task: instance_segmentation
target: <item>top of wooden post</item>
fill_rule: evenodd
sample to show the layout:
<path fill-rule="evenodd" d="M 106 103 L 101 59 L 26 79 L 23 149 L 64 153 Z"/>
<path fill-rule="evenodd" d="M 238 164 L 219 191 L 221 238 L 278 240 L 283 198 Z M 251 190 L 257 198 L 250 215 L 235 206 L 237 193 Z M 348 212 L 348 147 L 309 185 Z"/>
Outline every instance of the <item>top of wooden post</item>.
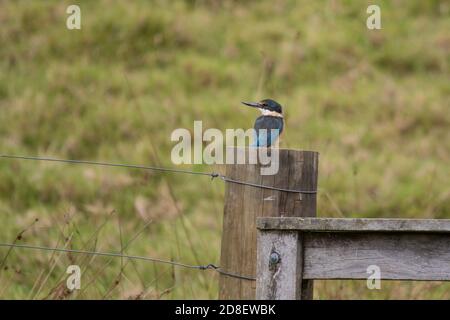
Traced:
<path fill-rule="evenodd" d="M 290 217 L 265 217 L 257 219 L 257 228 L 261 230 L 293 230 L 315 232 L 329 232 L 333 231 L 338 232 L 431 232 L 450 233 L 450 219 L 397 219 L 375 218 L 312 218 Z"/>

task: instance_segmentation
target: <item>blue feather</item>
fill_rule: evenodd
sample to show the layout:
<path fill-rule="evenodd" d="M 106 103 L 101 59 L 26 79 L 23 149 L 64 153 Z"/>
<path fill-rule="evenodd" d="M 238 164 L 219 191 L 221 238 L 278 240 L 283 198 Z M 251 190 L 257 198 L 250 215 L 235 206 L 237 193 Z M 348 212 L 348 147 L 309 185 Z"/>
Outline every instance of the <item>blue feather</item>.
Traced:
<path fill-rule="evenodd" d="M 253 141 L 251 147 L 266 147 L 268 142 L 267 135 L 268 131 L 270 131 L 270 139 L 269 141 L 271 146 L 274 145 L 280 134 L 280 130 L 278 129 L 272 129 L 270 130 L 260 130 L 258 135 L 256 131 L 254 132 Z"/>

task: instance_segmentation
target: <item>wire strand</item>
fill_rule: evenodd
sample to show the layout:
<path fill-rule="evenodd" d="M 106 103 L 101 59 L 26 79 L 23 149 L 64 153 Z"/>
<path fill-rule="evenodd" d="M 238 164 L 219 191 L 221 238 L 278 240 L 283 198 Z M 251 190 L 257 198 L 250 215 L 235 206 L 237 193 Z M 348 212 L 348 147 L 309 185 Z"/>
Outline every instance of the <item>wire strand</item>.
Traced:
<path fill-rule="evenodd" d="M 128 168 L 137 169 L 176 173 L 196 175 L 207 176 L 211 177 L 212 179 L 219 178 L 225 182 L 272 190 L 284 192 L 306 194 L 316 194 L 318 190 L 310 190 L 308 191 L 274 187 L 238 180 L 230 178 L 215 172 L 197 172 L 188 170 L 176 169 L 164 167 L 149 166 L 128 164 L 116 163 L 103 162 L 83 160 L 65 159 L 42 157 L 15 155 L 10 155 L 0 154 L 0 158 L 23 160 L 44 161 L 75 164 L 84 164 L 100 166 Z"/>
<path fill-rule="evenodd" d="M 231 183 L 244 185 L 249 186 L 266 189 L 278 191 L 293 193 L 311 194 L 315 194 L 318 192 L 316 191 L 303 191 L 298 190 L 281 188 L 268 186 L 258 184 L 254 183 L 246 182 L 238 180 L 235 180 L 222 175 L 220 175 L 219 178 L 226 182 Z"/>
<path fill-rule="evenodd" d="M 140 260 L 153 262 L 172 265 L 174 266 L 192 269 L 203 270 L 213 270 L 221 274 L 240 279 L 253 281 L 257 279 L 253 277 L 246 276 L 233 273 L 223 270 L 219 267 L 213 264 L 201 265 L 194 265 L 150 257 L 132 255 L 128 255 L 119 253 L 111 252 L 105 252 L 82 250 L 60 248 L 43 246 L 23 244 L 5 243 L 0 243 L 0 247 L 16 248 L 57 252 L 71 253 L 92 255 L 114 257 L 126 258 L 136 260 Z"/>
<path fill-rule="evenodd" d="M 28 160 L 43 161 L 58 162 L 76 164 L 86 164 L 100 166 L 116 167 L 120 167 L 136 169 L 140 169 L 156 171 L 169 172 L 188 174 L 209 176 L 213 176 L 211 173 L 197 172 L 187 170 L 167 168 L 151 166 L 138 165 L 115 163 L 101 162 L 84 160 L 62 159 L 43 157 L 26 156 L 8 155 L 0 155 L 1 158 L 11 159 Z"/>

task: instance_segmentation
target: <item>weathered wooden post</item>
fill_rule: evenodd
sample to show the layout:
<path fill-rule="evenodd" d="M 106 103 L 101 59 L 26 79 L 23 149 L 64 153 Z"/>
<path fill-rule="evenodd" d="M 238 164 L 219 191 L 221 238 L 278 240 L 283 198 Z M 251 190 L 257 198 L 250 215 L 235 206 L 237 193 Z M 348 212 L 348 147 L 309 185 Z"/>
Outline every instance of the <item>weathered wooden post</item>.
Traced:
<path fill-rule="evenodd" d="M 256 217 L 316 217 L 316 193 L 304 194 L 267 189 L 233 183 L 228 183 L 226 187 L 221 254 L 221 269 L 228 272 L 247 276 L 256 277 L 256 269 L 257 238 Z M 317 191 L 318 165 L 318 152 L 279 149 L 279 171 L 274 175 L 261 175 L 260 164 L 241 164 L 227 165 L 226 176 L 233 179 L 250 183 L 284 189 L 311 191 Z M 235 278 L 221 274 L 219 282 L 219 299 L 255 299 L 256 281 Z M 310 279 L 302 282 L 304 297 L 312 299 L 313 289 L 313 283 Z"/>

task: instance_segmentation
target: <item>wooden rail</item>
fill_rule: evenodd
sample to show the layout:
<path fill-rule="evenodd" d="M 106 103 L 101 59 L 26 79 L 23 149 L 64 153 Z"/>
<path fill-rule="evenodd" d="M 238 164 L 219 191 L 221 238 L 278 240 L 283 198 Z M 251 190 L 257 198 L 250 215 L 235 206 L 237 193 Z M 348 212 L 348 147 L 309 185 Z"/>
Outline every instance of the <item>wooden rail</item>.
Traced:
<path fill-rule="evenodd" d="M 256 299 L 300 299 L 304 296 L 302 292 L 302 281 L 316 279 L 368 279 L 368 266 L 378 266 L 381 280 L 429 280 L 450 281 L 450 219 L 344 219 L 281 217 L 257 218 L 258 235 Z"/>

